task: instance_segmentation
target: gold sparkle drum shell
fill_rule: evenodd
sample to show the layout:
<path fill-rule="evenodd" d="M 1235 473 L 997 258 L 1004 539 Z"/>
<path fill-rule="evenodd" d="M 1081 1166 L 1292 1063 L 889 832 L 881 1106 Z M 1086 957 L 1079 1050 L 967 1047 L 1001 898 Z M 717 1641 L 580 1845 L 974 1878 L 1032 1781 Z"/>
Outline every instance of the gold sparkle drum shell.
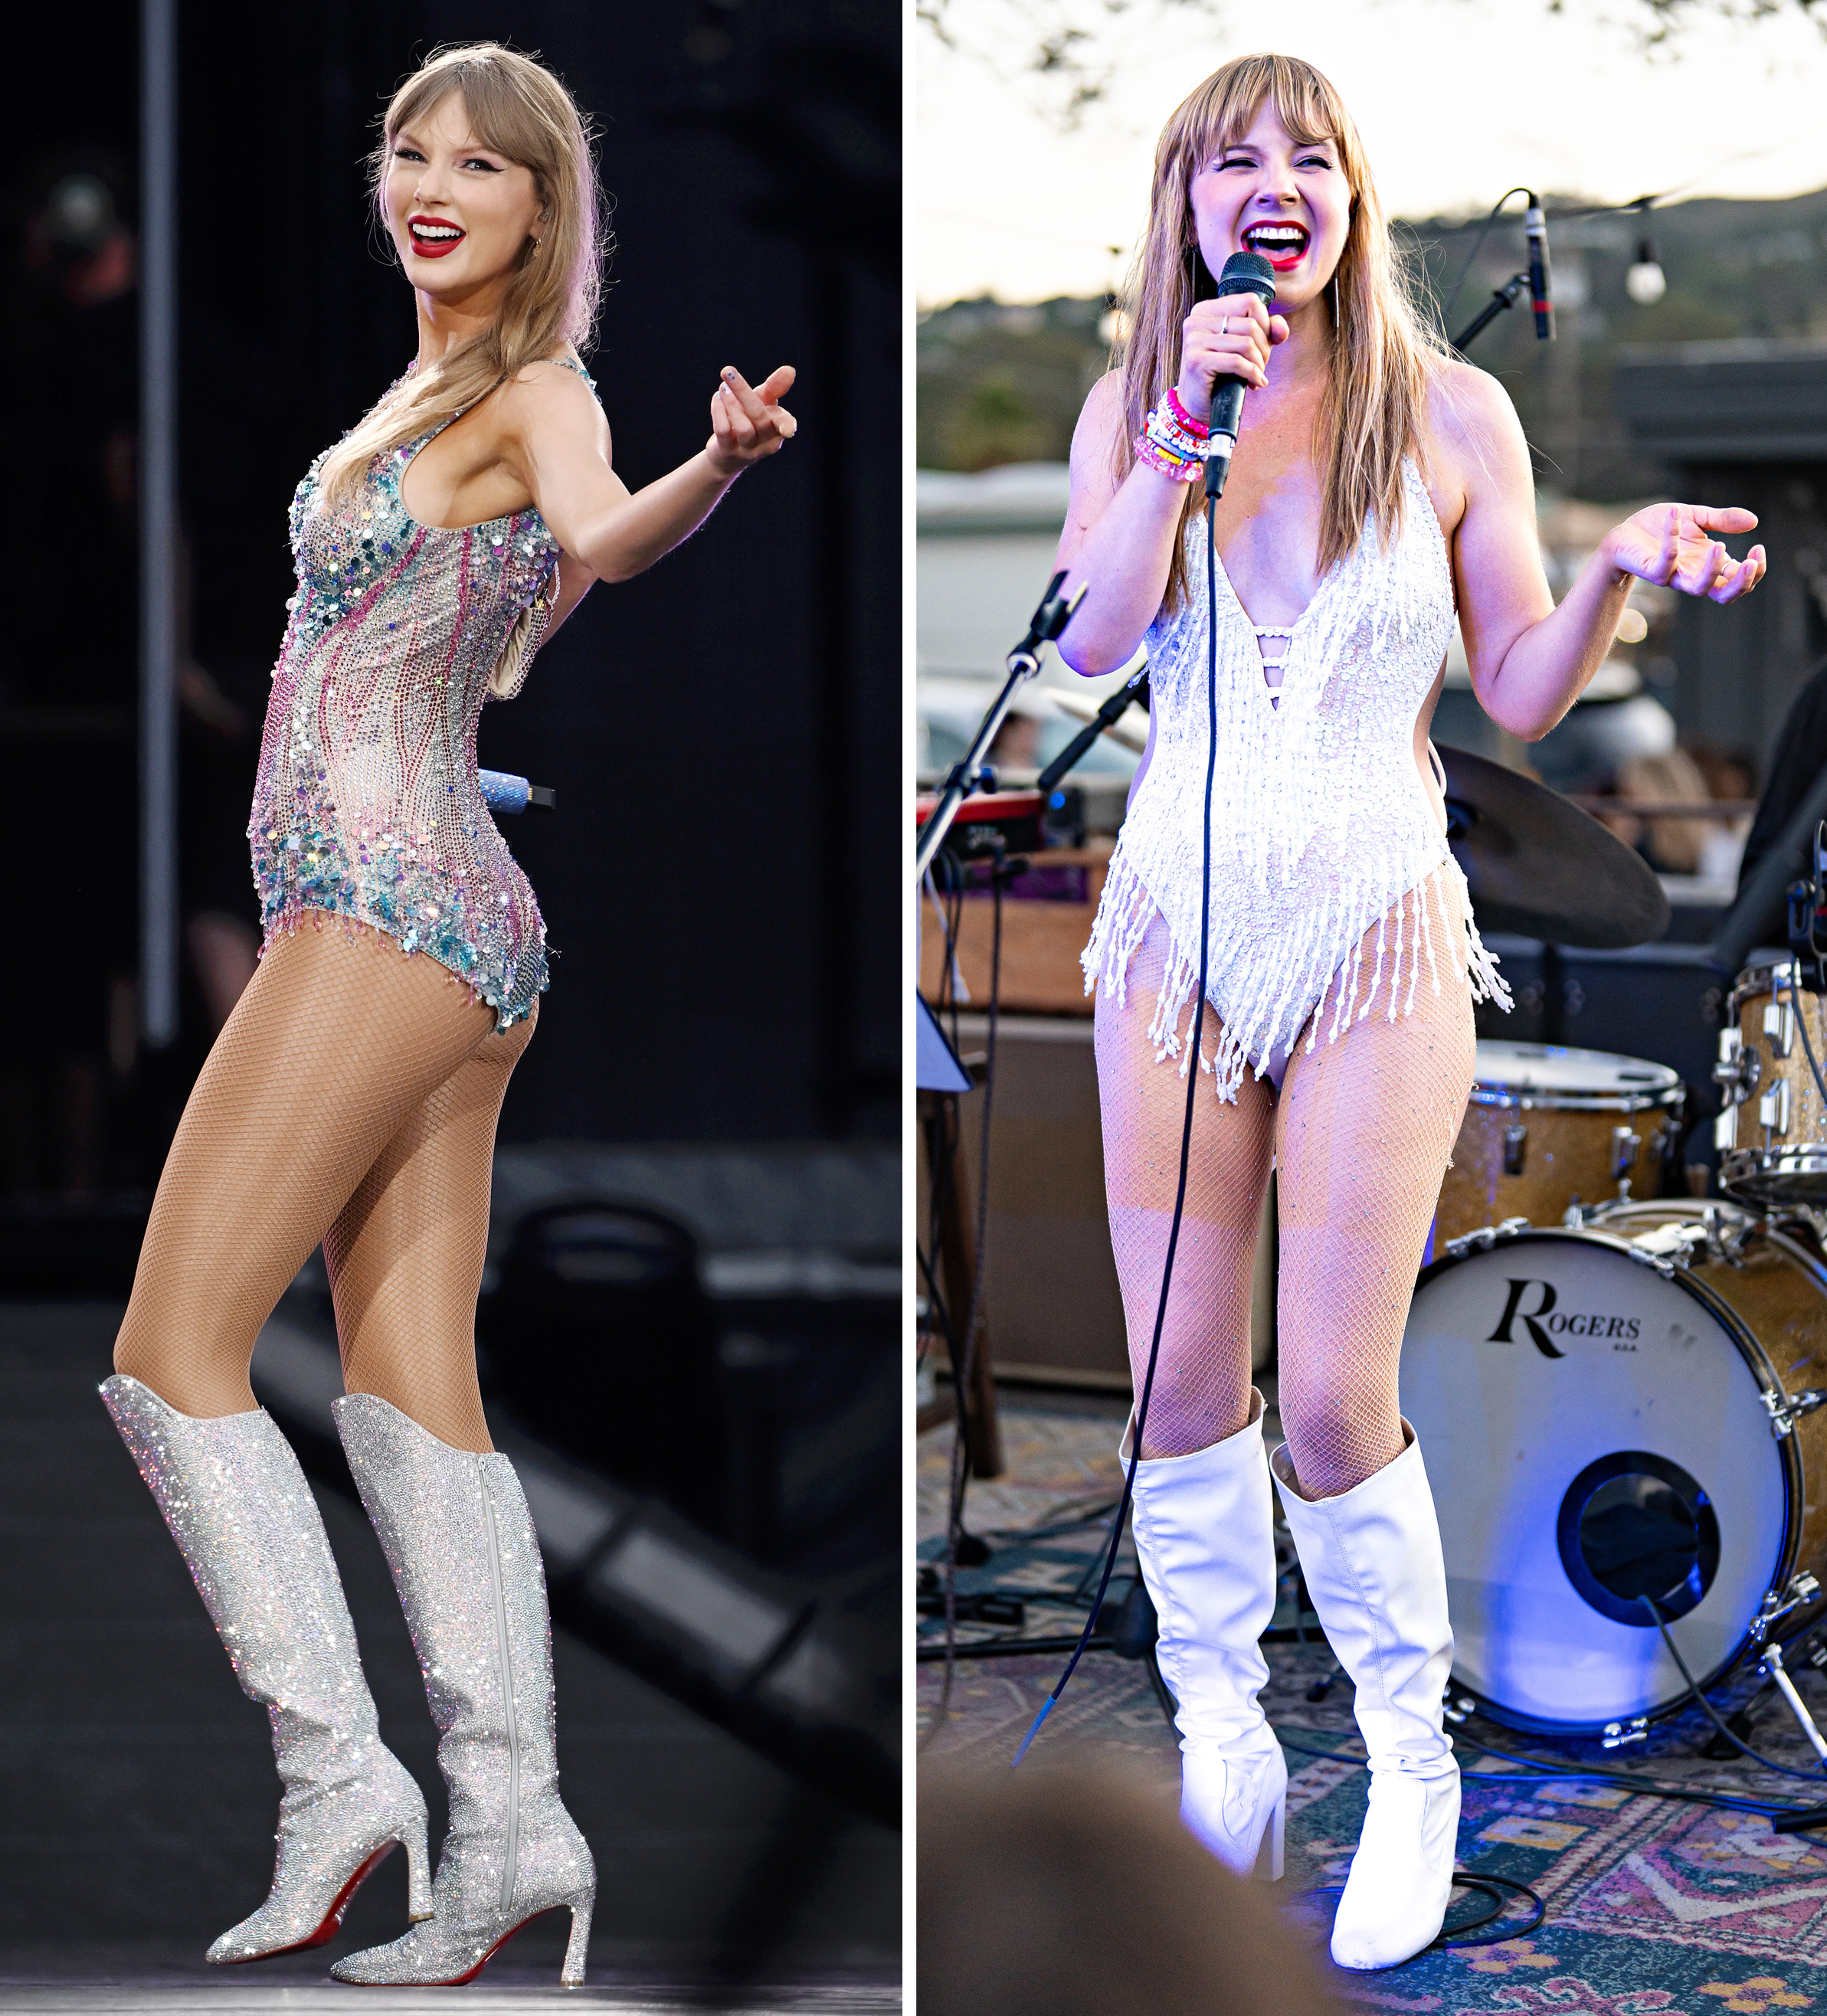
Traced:
<path fill-rule="evenodd" d="M 1775 1223 L 1733 1203 L 1683 1199 L 1612 1205 L 1584 1227 L 1476 1233 L 1422 1271 L 1402 1352 L 1400 1406 L 1417 1432 L 1439 1511 L 1456 1647 L 1449 1712 L 1479 1708 L 1515 1728 L 1625 1739 L 1685 1704 L 1685 1685 L 1641 1597 L 1652 1598 L 1696 1679 L 1707 1686 L 1727 1673 L 1803 1571 L 1821 1574 L 1827 1535 L 1827 1269 L 1811 1223 Z"/>
<path fill-rule="evenodd" d="M 1519 1217 L 1536 1226 L 1559 1225 L 1576 1202 L 1587 1209 L 1605 1202 L 1658 1197 L 1666 1192 L 1679 1141 L 1685 1089 L 1675 1071 L 1645 1059 L 1564 1046 L 1479 1040 L 1473 1090 L 1441 1190 L 1435 1235 L 1436 1248 L 1474 1229 Z"/>
<path fill-rule="evenodd" d="M 1713 1075 L 1721 1089 L 1722 1109 L 1714 1126 L 1721 1187 L 1733 1196 L 1768 1204 L 1827 1205 L 1827 1114 L 1808 1056 L 1827 1075 L 1827 1001 L 1791 985 L 1792 962 L 1784 959 L 1750 967 L 1740 974 L 1730 997 Z"/>

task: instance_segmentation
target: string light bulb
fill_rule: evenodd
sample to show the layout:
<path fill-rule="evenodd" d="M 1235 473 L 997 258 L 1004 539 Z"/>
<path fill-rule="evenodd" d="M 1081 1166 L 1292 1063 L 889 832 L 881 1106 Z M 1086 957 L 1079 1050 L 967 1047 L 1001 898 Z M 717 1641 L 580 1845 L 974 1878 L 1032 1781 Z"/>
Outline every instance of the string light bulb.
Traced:
<path fill-rule="evenodd" d="M 1657 259 L 1652 243 L 1646 232 L 1639 239 L 1635 261 L 1625 275 L 1625 289 L 1631 300 L 1639 306 L 1652 306 L 1663 298 L 1667 290 L 1667 278 Z M 1646 199 L 1636 206 L 1646 226 L 1651 200 Z"/>

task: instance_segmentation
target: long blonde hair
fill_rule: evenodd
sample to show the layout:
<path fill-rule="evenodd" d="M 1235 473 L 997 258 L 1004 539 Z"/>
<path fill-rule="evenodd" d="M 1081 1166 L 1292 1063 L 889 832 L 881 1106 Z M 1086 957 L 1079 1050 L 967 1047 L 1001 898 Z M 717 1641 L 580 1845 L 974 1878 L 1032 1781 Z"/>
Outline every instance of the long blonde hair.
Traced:
<path fill-rule="evenodd" d="M 1241 139 L 1267 100 L 1297 142 L 1333 141 L 1353 196 L 1350 226 L 1332 289 L 1336 310 L 1326 390 L 1316 429 L 1315 455 L 1324 454 L 1324 480 L 1317 560 L 1321 572 L 1355 548 L 1368 516 L 1386 545 L 1402 525 L 1404 458 L 1420 452 L 1420 427 L 1433 367 L 1449 353 L 1418 308 L 1418 285 L 1390 236 L 1359 134 L 1336 89 L 1317 69 L 1297 58 L 1259 53 L 1229 62 L 1202 83 L 1169 117 L 1156 148 L 1148 229 L 1129 282 L 1130 330 L 1122 362 L 1124 425 L 1113 448 L 1118 481 L 1133 466 L 1133 445 L 1150 409 L 1178 377 L 1184 322 L 1192 308 L 1198 254 L 1189 188 L 1193 176 L 1224 148 Z M 1166 600 L 1171 609 L 1184 599 L 1187 586 L 1184 540 L 1177 542 Z M 1203 508 L 1203 492 L 1189 485 L 1187 518 Z"/>
<path fill-rule="evenodd" d="M 599 298 L 601 262 L 607 251 L 588 130 L 575 102 L 557 77 L 535 60 L 495 42 L 481 42 L 437 49 L 396 92 L 384 117 L 382 139 L 370 159 L 371 183 L 377 211 L 383 202 L 385 173 L 397 135 L 454 93 L 460 95 L 473 131 L 482 145 L 530 170 L 542 209 L 536 240 L 529 238 L 492 325 L 423 373 L 407 376 L 384 396 L 326 458 L 319 477 L 326 504 L 345 498 L 375 455 L 405 445 L 513 379 L 526 365 L 588 342 Z"/>

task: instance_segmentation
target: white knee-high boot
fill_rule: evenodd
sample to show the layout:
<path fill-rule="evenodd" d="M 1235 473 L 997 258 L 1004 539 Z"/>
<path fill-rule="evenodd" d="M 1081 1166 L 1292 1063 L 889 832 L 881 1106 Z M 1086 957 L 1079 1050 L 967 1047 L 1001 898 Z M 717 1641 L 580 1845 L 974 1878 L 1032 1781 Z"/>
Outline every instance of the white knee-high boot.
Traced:
<path fill-rule="evenodd" d="M 1270 1459 L 1313 1604 L 1333 1651 L 1356 1686 L 1356 1718 L 1368 1749 L 1371 1777 L 1368 1814 L 1335 1921 L 1330 1951 L 1339 1967 L 1363 1971 L 1393 1967 L 1417 1953 L 1439 1934 L 1449 1898 L 1460 1805 L 1459 1771 L 1443 1725 L 1442 1702 L 1454 1656 L 1443 1556 L 1434 1505 L 1414 1429 L 1404 1420 L 1404 1453 L 1349 1492 L 1314 1501 L 1300 1496 L 1286 1445 Z"/>
<path fill-rule="evenodd" d="M 1183 1762 L 1182 1820 L 1220 1860 L 1246 1876 L 1260 1868 L 1272 1881 L 1281 1874 L 1287 1772 L 1284 1757 L 1257 1699 L 1269 1673 L 1258 1642 L 1272 1618 L 1276 1599 L 1272 1494 L 1263 1446 L 1261 1395 L 1252 1389 L 1249 1421 L 1227 1438 L 1191 1455 L 1139 1460 L 1133 1485 L 1133 1534 L 1141 1571 L 1159 1620 L 1157 1656 L 1163 1678 L 1176 1698 Z M 1133 1421 L 1121 1452 L 1127 1463 Z"/>

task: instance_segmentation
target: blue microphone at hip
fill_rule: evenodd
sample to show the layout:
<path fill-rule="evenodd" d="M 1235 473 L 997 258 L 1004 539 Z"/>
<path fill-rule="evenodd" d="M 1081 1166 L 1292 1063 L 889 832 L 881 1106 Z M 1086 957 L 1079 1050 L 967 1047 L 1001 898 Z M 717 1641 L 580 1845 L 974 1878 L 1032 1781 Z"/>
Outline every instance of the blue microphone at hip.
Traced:
<path fill-rule="evenodd" d="M 1208 499 L 1221 497 L 1241 423 L 1246 383 L 1239 376 L 1223 373 L 1214 379 L 1212 387 L 1205 465 L 1205 493 Z M 1274 272 L 1269 261 L 1258 254 L 1240 250 L 1227 259 L 1216 282 L 1220 297 L 1240 293 L 1256 293 L 1271 311 L 1275 300 Z"/>

